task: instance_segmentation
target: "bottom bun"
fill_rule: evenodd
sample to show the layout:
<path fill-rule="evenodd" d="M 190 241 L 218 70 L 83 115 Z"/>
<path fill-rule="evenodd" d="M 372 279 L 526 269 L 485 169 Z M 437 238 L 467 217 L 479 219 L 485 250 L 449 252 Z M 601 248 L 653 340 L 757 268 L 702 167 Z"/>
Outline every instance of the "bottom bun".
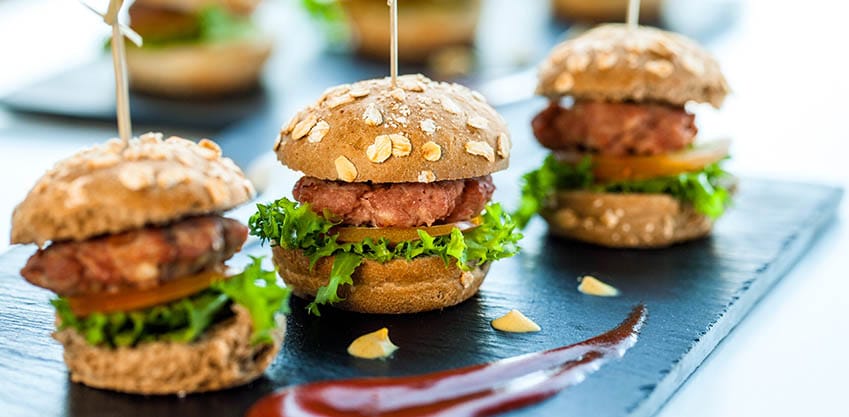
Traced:
<path fill-rule="evenodd" d="M 270 364 L 280 349 L 285 333 L 285 320 L 279 315 L 278 327 L 272 334 L 273 344 L 251 345 L 250 340 L 253 326 L 249 312 L 242 306 L 234 305 L 233 310 L 236 316 L 210 328 L 194 343 L 164 342 L 145 342 L 133 347 L 112 348 L 92 346 L 76 330 L 68 329 L 55 332 L 53 337 L 64 345 L 64 359 L 70 371 L 72 380 L 92 387 L 136 394 L 181 394 L 218 390 L 245 384 L 259 377 Z"/>
<path fill-rule="evenodd" d="M 145 47 L 141 48 L 130 46 L 126 49 L 128 74 L 131 88 L 136 91 L 165 96 L 178 97 L 190 97 L 224 95 L 247 91 L 257 86 L 264 64 L 271 52 L 272 42 L 269 37 L 257 36 L 249 38 L 224 42 L 196 43 L 162 47 Z"/>
<path fill-rule="evenodd" d="M 452 4 L 423 4 L 418 7 L 413 3 L 407 13 L 399 12 L 398 24 L 399 60 L 407 62 L 424 62 L 435 52 L 449 47 L 468 45 L 473 43 L 481 8 L 481 0 L 466 0 L 460 3 Z M 389 18 L 385 2 L 376 2 L 372 0 L 342 1 L 359 54 L 383 60 L 389 60 L 390 29 Z"/>
<path fill-rule="evenodd" d="M 628 0 L 551 0 L 555 15 L 562 19 L 569 20 L 590 21 L 599 22 L 603 21 L 608 22 L 620 22 L 625 21 L 629 2 Z M 662 0 L 641 0 L 639 17 L 641 21 L 655 21 L 659 18 L 662 4 Z"/>
<path fill-rule="evenodd" d="M 442 258 L 435 256 L 415 258 L 411 260 L 393 260 L 383 264 L 365 259 L 352 275 L 353 285 L 342 286 L 337 290 L 344 301 L 333 304 L 334 307 L 356 312 L 382 314 L 414 313 L 439 309 L 461 303 L 476 294 L 489 268 L 489 262 L 467 272 L 462 271 L 455 265 L 446 266 Z M 308 257 L 300 250 L 287 250 L 276 246 L 272 248 L 274 264 L 278 267 L 280 275 L 296 296 L 304 298 L 314 298 L 318 288 L 327 284 L 334 257 L 321 258 L 311 272 Z"/>
<path fill-rule="evenodd" d="M 708 235 L 712 227 L 711 219 L 696 212 L 690 204 L 683 204 L 671 196 L 660 194 L 596 193 L 585 191 L 557 192 L 551 206 L 541 211 L 541 215 L 549 222 L 549 229 L 552 234 L 609 247 L 632 248 L 645 248 L 664 247 L 676 243 L 694 239 Z"/>

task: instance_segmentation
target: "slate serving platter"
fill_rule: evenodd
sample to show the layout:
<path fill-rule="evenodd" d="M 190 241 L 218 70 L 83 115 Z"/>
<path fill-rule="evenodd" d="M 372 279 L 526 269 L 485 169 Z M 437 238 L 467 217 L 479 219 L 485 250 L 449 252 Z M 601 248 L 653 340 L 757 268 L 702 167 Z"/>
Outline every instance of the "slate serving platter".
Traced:
<path fill-rule="evenodd" d="M 410 375 L 490 361 L 580 341 L 615 326 L 636 303 L 645 302 L 650 314 L 640 339 L 621 361 L 611 363 L 580 384 L 539 405 L 512 412 L 509 416 L 648 416 L 655 413 L 734 326 L 805 252 L 834 215 L 843 191 L 816 185 L 743 179 L 735 206 L 719 224 L 713 237 L 657 251 L 603 249 L 548 237 L 541 222 L 535 222 L 525 235 L 522 255 L 495 264 L 478 295 L 459 306 L 436 312 L 400 316 L 360 315 L 324 308 L 322 318 L 306 316 L 303 301 L 295 300 L 284 347 L 265 377 L 249 385 L 217 393 L 192 395 L 185 398 L 133 396 L 91 389 L 69 381 L 58 344 L 49 337 L 54 322 L 47 291 L 28 285 L 17 273 L 34 248 L 17 246 L 0 256 L 0 411 L 8 416 L 134 416 L 167 415 L 215 417 L 240 415 L 259 397 L 279 387 L 318 380 L 361 376 Z M 389 361 L 371 361 L 352 358 L 346 354 L 346 345 L 357 336 L 387 326 L 393 341 L 401 347 Z M 534 334 L 503 334 L 490 329 L 489 321 L 512 308 L 517 308 L 540 324 L 543 330 Z M 619 298 L 598 298 L 576 292 L 576 277 L 592 273 L 622 290 Z M 267 249 L 254 244 L 233 260 L 234 266 L 247 263 L 246 254 L 267 254 Z"/>
<path fill-rule="evenodd" d="M 34 248 L 15 247 L 0 256 L 0 416 L 132 416 L 169 415 L 214 417 L 241 415 L 257 398 L 282 386 L 318 380 L 372 375 L 409 375 L 480 363 L 577 342 L 616 326 L 639 301 L 648 305 L 649 318 L 638 343 L 622 360 L 608 365 L 582 383 L 541 404 L 507 414 L 511 416 L 649 416 L 656 412 L 723 338 L 806 251 L 833 217 L 843 190 L 817 185 L 743 179 L 733 208 L 718 224 L 713 237 L 659 251 L 609 250 L 547 237 L 543 223 L 536 219 L 526 231 L 522 254 L 494 265 L 479 294 L 462 305 L 436 312 L 403 316 L 374 316 L 344 313 L 326 307 L 321 318 L 306 316 L 303 301 L 294 300 L 285 346 L 264 378 L 246 386 L 216 393 L 177 397 L 142 397 L 95 390 L 69 381 L 58 344 L 48 336 L 54 326 L 49 292 L 27 284 L 17 273 Z M 329 84 L 361 78 L 371 71 L 371 66 L 346 67 L 329 64 L 314 74 L 282 104 L 262 105 L 250 120 L 216 136 L 226 153 L 244 166 L 259 153 L 270 148 L 276 129 L 303 97 L 313 97 Z M 495 196 L 509 205 L 516 200 L 519 174 L 538 164 L 544 152 L 531 140 L 527 121 L 543 104 L 525 102 L 499 109 L 513 128 L 515 145 L 511 169 L 494 177 L 499 190 Z M 356 336 L 387 326 L 392 339 L 401 349 L 388 361 L 367 361 L 349 357 L 344 349 Z M 489 321 L 513 308 L 519 309 L 542 326 L 541 333 L 520 335 L 498 333 L 490 328 Z M 576 292 L 576 277 L 591 273 L 618 287 L 624 295 L 617 298 L 596 298 Z M 268 255 L 268 248 L 251 245 L 231 262 L 237 266 L 247 263 L 247 254 Z"/>

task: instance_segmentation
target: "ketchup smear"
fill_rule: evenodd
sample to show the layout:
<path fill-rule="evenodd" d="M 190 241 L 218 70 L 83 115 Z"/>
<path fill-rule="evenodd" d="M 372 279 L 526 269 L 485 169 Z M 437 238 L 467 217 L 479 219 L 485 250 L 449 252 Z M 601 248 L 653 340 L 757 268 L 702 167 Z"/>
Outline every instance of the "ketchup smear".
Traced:
<path fill-rule="evenodd" d="M 409 377 L 378 377 L 318 382 L 287 388 L 262 398 L 247 412 L 247 417 L 319 417 L 364 416 L 406 417 L 432 417 L 488 416 L 525 406 L 547 399 L 565 388 L 579 383 L 610 360 L 621 358 L 628 349 L 634 345 L 647 313 L 645 305 L 638 305 L 619 326 L 605 333 L 577 344 L 468 367 Z"/>

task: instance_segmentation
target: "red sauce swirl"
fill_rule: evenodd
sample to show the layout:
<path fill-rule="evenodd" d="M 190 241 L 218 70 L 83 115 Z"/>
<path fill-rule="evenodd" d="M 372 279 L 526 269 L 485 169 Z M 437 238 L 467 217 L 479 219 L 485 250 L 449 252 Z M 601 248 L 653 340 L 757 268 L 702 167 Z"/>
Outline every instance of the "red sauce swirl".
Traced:
<path fill-rule="evenodd" d="M 627 350 L 635 344 L 647 314 L 645 306 L 639 304 L 619 326 L 603 334 L 576 344 L 479 365 L 409 377 L 380 377 L 318 382 L 286 388 L 261 399 L 247 413 L 247 417 L 321 417 L 366 416 L 409 417 L 489 416 L 541 401 L 572 385 L 577 384 L 610 360 L 621 358 Z"/>

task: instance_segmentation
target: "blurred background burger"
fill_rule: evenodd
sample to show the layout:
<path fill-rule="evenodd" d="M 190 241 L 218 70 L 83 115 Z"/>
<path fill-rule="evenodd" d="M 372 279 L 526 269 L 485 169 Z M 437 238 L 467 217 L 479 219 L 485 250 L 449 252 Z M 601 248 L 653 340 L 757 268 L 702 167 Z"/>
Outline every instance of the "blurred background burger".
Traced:
<path fill-rule="evenodd" d="M 215 96 L 244 92 L 257 86 L 263 67 L 271 52 L 273 40 L 252 21 L 251 14 L 260 0 L 136 0 L 129 9 L 130 27 L 143 37 L 144 44 L 140 47 L 127 43 L 127 62 L 131 88 L 137 91 L 158 95 L 182 97 Z"/>

